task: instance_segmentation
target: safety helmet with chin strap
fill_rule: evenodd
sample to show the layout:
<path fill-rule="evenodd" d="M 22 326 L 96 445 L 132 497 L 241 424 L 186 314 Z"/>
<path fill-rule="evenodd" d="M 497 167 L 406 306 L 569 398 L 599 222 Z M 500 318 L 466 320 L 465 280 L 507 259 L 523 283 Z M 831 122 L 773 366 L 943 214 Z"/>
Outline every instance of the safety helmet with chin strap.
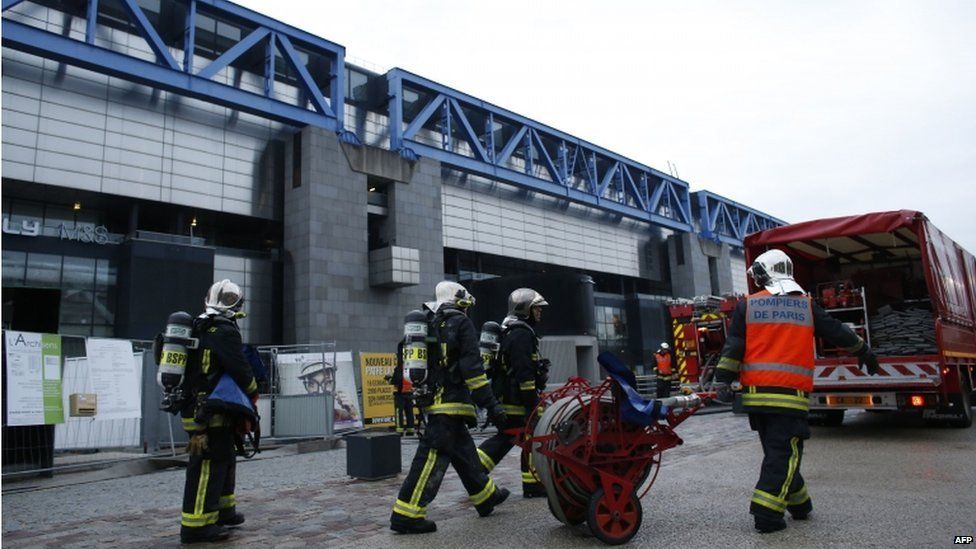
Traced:
<path fill-rule="evenodd" d="M 230 318 L 244 316 L 241 312 L 244 302 L 244 296 L 240 286 L 228 279 L 224 279 L 213 284 L 210 288 L 205 298 L 205 305 L 208 314 L 214 314 Z"/>
<path fill-rule="evenodd" d="M 546 306 L 549 304 L 540 293 L 530 288 L 520 288 L 513 291 L 508 298 L 508 315 L 523 319 L 527 319 L 530 315 L 532 308 L 538 306 Z"/>
<path fill-rule="evenodd" d="M 435 288 L 435 301 L 425 303 L 428 309 L 435 312 L 445 303 L 453 305 L 461 309 L 465 309 L 475 304 L 476 300 L 467 290 L 464 286 L 456 282 L 450 281 L 441 281 Z"/>
<path fill-rule="evenodd" d="M 773 249 L 759 255 L 747 271 L 757 286 L 763 287 L 773 295 L 783 295 L 795 292 L 803 292 L 802 288 L 793 278 L 793 266 L 792 261 L 786 253 L 778 249 Z"/>

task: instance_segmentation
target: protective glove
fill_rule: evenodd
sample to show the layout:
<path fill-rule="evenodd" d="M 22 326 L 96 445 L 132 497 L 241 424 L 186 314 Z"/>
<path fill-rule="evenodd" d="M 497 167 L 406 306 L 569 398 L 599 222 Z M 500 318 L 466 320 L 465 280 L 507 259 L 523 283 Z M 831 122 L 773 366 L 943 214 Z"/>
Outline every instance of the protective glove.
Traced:
<path fill-rule="evenodd" d="M 496 402 L 492 407 L 488 409 L 488 420 L 493 424 L 500 429 L 503 429 L 507 423 L 508 417 L 501 403 Z"/>
<path fill-rule="evenodd" d="M 540 360 L 537 368 L 537 372 L 535 377 L 537 390 L 544 391 L 549 379 L 549 373 L 551 362 L 548 358 Z"/>
<path fill-rule="evenodd" d="M 870 375 L 877 375 L 879 368 L 879 363 L 876 355 L 870 347 L 866 347 L 862 352 L 858 354 L 858 365 Z"/>
<path fill-rule="evenodd" d="M 734 397 L 732 389 L 729 383 L 719 382 L 714 382 L 712 386 L 712 391 L 716 393 L 716 397 L 714 397 L 713 401 L 719 404 L 730 405 L 734 402 Z"/>
<path fill-rule="evenodd" d="M 190 438 L 187 448 L 187 454 L 194 456 L 202 456 L 208 449 L 208 438 L 206 433 L 197 433 Z"/>

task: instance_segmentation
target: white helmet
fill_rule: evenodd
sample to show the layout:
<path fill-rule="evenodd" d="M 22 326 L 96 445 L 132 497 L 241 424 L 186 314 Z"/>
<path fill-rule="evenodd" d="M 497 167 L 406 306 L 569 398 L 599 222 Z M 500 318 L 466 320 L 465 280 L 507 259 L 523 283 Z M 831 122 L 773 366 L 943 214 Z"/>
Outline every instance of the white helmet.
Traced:
<path fill-rule="evenodd" d="M 802 287 L 797 284 L 793 278 L 793 266 L 792 261 L 788 255 L 779 249 L 772 249 L 758 256 L 747 272 L 753 279 L 757 286 L 763 287 L 773 295 L 783 295 L 795 292 L 803 292 Z"/>
<path fill-rule="evenodd" d="M 465 309 L 475 304 L 475 298 L 460 283 L 449 281 L 441 281 L 435 288 L 435 301 L 426 303 L 427 308 L 435 312 L 445 303 L 449 303 L 461 309 Z"/>
<path fill-rule="evenodd" d="M 234 317 L 240 312 L 244 302 L 244 297 L 241 288 L 235 283 L 228 279 L 224 279 L 213 284 L 210 288 L 205 299 L 205 305 L 208 314 L 215 314 L 228 317 Z"/>
<path fill-rule="evenodd" d="M 508 298 L 508 315 L 524 319 L 528 318 L 531 312 L 532 307 L 541 306 L 546 306 L 549 304 L 542 295 L 533 289 L 527 288 L 520 288 L 513 291 Z"/>
<path fill-rule="evenodd" d="M 666 342 L 662 342 L 660 345 L 660 349 L 665 351 L 670 349 L 670 347 L 668 343 Z"/>

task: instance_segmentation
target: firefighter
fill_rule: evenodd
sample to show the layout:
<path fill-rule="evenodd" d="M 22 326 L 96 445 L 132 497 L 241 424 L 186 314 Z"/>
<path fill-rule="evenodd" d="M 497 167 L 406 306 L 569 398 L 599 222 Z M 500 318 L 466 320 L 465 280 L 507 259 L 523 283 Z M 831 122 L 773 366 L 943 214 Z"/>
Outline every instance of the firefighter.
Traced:
<path fill-rule="evenodd" d="M 398 344 L 397 353 L 397 363 L 389 382 L 393 385 L 395 416 L 395 429 L 398 434 L 409 436 L 413 436 L 415 425 L 412 383 L 409 378 L 403 375 L 403 340 Z"/>
<path fill-rule="evenodd" d="M 492 389 L 502 403 L 508 417 L 507 424 L 498 427 L 498 433 L 482 443 L 477 452 L 486 472 L 490 472 L 515 444 L 515 437 L 503 431 L 524 427 L 529 416 L 538 404 L 539 396 L 548 378 L 548 361 L 540 357 L 539 350 L 539 340 L 534 329 L 541 320 L 543 306 L 549 305 L 544 297 L 536 291 L 528 288 L 520 288 L 512 292 L 508 299 L 508 315 L 501 324 L 503 328 L 496 366 L 492 368 Z M 531 452 L 523 450 L 521 454 L 521 469 L 524 498 L 546 496 L 545 490 L 531 471 Z"/>
<path fill-rule="evenodd" d="M 192 397 L 181 411 L 182 423 L 190 438 L 188 446 L 189 461 L 187 467 L 182 510 L 181 539 L 183 543 L 208 542 L 226 539 L 230 533 L 225 528 L 239 526 L 244 522 L 244 516 L 236 511 L 235 490 L 236 461 L 235 444 L 236 431 L 244 417 L 232 412 L 207 412 L 204 403 L 224 374 L 228 374 L 239 388 L 256 405 L 258 393 L 256 380 L 251 367 L 242 350 L 242 340 L 237 320 L 246 316 L 242 311 L 244 297 L 240 287 L 227 279 L 212 284 L 205 299 L 205 312 L 194 320 L 194 332 L 199 339 L 199 347 L 188 362 L 185 382 Z"/>
<path fill-rule="evenodd" d="M 656 398 L 664 398 L 670 396 L 672 373 L 672 360 L 669 343 L 662 342 L 659 348 L 654 354 L 656 365 L 655 369 L 657 377 L 657 385 Z"/>
<path fill-rule="evenodd" d="M 475 403 L 488 411 L 488 417 L 496 425 L 504 425 L 508 421 L 503 408 L 492 393 L 479 353 L 477 331 L 465 311 L 476 301 L 463 286 L 455 282 L 443 281 L 435 289 L 435 301 L 426 303 L 425 307 L 434 314 L 427 328 L 431 343 L 426 348 L 427 374 L 418 379 L 412 367 L 407 373 L 413 382 L 416 401 L 426 416 L 425 427 L 409 472 L 400 490 L 391 514 L 391 530 L 408 534 L 434 532 L 437 524 L 425 518 L 427 507 L 436 495 L 449 464 L 454 467 L 479 515 L 485 518 L 509 496 L 509 490 L 495 486 L 482 467 L 468 427 L 476 425 Z"/>
<path fill-rule="evenodd" d="M 811 436 L 807 421 L 809 407 L 808 394 L 812 390 L 815 352 L 815 338 L 819 337 L 857 356 L 860 364 L 872 376 L 878 371 L 878 361 L 870 347 L 848 327 L 830 316 L 813 301 L 793 278 L 793 262 L 783 251 L 774 249 L 759 255 L 748 271 L 756 286 L 763 289 L 739 302 L 734 311 L 728 337 L 717 368 L 715 389 L 719 394 L 719 401 L 731 401 L 730 383 L 738 378 L 742 386 L 741 403 L 749 418 L 751 428 L 758 433 L 764 454 L 760 475 L 751 499 L 750 512 L 754 517 L 755 527 L 761 534 L 786 529 L 785 512 L 789 511 L 794 520 L 806 520 L 814 507 L 800 471 L 804 441 Z"/>

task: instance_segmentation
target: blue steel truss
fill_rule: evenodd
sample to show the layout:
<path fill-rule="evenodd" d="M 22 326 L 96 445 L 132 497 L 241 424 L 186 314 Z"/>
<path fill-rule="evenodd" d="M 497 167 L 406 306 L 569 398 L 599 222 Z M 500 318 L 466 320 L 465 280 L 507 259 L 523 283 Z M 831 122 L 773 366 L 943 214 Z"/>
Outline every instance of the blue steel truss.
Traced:
<path fill-rule="evenodd" d="M 120 0 L 131 23 L 146 41 L 156 57 L 154 63 L 95 45 L 98 0 L 86 0 L 86 35 L 83 41 L 50 32 L 4 17 L 2 28 L 2 42 L 4 46 L 105 74 L 299 126 L 312 125 L 338 132 L 345 140 L 356 138 L 343 130 L 343 113 L 345 86 L 344 48 L 338 45 L 224 0 L 179 0 L 187 7 L 182 59 L 178 61 L 135 0 Z M 192 60 L 196 45 L 195 34 L 198 7 L 204 7 L 208 14 L 242 23 L 253 31 L 194 74 Z M 263 95 L 212 80 L 219 72 L 253 47 L 263 47 L 265 54 Z M 304 98 L 305 106 L 288 103 L 274 98 L 276 52 L 286 60 L 295 74 L 300 98 Z M 307 67 L 302 63 L 296 44 L 305 50 L 322 56 L 331 62 L 326 81 L 332 80 L 331 96 L 326 100 Z M 21 3 L 25 0 L 3 0 L 3 12 Z"/>
<path fill-rule="evenodd" d="M 721 242 L 736 246 L 742 246 L 744 238 L 751 233 L 779 226 L 786 225 L 785 221 L 775 218 L 736 202 L 708 191 L 696 191 L 694 199 L 697 205 L 700 228 L 699 234 L 703 237 L 717 242 Z"/>
<path fill-rule="evenodd" d="M 400 69 L 388 71 L 391 148 L 407 158 L 426 156 L 458 169 L 515 185 L 521 188 L 585 204 L 621 215 L 681 231 L 693 231 L 693 224 L 688 183 L 534 121 Z"/>

